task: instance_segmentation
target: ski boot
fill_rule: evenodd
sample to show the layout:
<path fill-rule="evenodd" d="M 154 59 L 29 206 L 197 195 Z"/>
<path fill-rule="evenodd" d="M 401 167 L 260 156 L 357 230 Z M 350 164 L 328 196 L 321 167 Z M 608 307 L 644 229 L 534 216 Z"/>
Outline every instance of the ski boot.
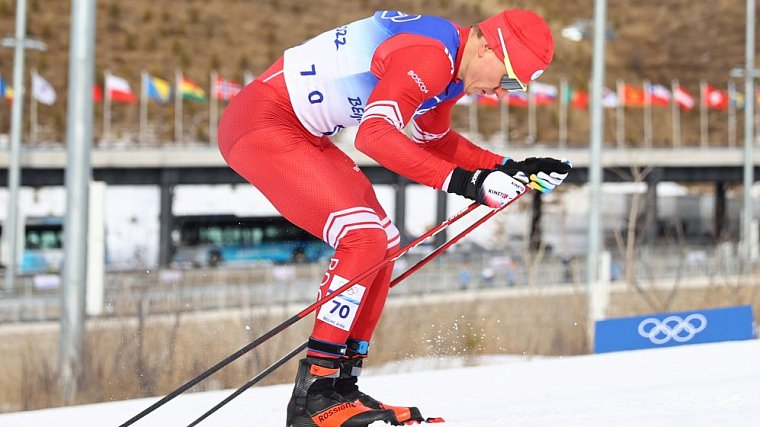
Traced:
<path fill-rule="evenodd" d="M 332 359 L 313 357 L 307 357 L 299 361 L 299 367 L 292 396 L 287 407 L 287 427 L 365 427 L 376 421 L 382 421 L 396 425 L 397 421 L 393 411 L 389 410 L 369 408 L 360 403 L 348 400 L 334 391 L 334 380 L 340 376 L 340 365 L 338 359 Z"/>
<path fill-rule="evenodd" d="M 395 414 L 397 421 L 396 425 L 404 425 L 427 422 L 428 423 L 439 422 L 443 422 L 443 419 L 437 418 L 424 418 L 417 407 L 392 406 L 383 403 L 360 391 L 357 385 L 358 377 L 360 375 L 364 358 L 366 357 L 368 345 L 366 341 L 361 341 L 349 340 L 348 345 L 347 357 L 339 359 L 341 368 L 340 371 L 340 376 L 335 383 L 335 390 L 349 401 L 374 409 L 381 410 L 391 410 Z"/>

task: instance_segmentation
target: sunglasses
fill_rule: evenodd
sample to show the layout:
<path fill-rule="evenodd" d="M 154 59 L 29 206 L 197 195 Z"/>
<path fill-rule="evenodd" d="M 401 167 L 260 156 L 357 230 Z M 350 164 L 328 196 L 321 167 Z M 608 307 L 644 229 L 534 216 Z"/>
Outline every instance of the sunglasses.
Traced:
<path fill-rule="evenodd" d="M 526 85 L 521 82 L 516 75 L 511 64 L 506 48 L 506 45 L 502 33 L 501 28 L 497 28 L 500 41 L 504 56 L 504 64 L 507 72 L 506 76 L 502 77 L 500 84 L 501 89 L 511 92 L 512 91 L 526 91 Z"/>

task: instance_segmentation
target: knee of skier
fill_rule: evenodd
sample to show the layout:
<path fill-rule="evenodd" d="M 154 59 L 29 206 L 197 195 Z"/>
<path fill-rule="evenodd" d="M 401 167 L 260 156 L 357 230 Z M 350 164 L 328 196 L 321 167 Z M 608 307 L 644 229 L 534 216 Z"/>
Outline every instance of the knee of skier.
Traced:
<path fill-rule="evenodd" d="M 375 264 L 381 261 L 385 256 L 388 244 L 388 240 L 385 230 L 381 228 L 362 228 L 349 231 L 346 235 L 341 238 L 338 245 L 338 249 L 349 250 L 360 255 L 364 261 L 370 264 Z"/>
<path fill-rule="evenodd" d="M 397 249 L 400 244 L 400 233 L 397 227 L 387 217 L 380 222 L 383 226 L 386 234 L 387 243 L 386 247 L 388 250 L 392 250 Z"/>

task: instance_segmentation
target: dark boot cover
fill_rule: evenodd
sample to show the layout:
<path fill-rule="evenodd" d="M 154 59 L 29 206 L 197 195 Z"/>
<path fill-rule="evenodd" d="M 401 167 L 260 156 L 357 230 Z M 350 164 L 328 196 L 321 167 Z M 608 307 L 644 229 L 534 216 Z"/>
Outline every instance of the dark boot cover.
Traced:
<path fill-rule="evenodd" d="M 356 403 L 360 403 L 365 406 L 373 409 L 382 410 L 390 410 L 394 413 L 398 423 L 393 425 L 400 425 L 414 421 L 419 422 L 425 421 L 417 407 L 394 406 L 383 403 L 360 391 L 357 384 L 363 362 L 363 358 L 357 357 L 352 358 L 339 358 L 341 366 L 340 376 L 335 380 L 335 390 L 348 400 Z"/>
<path fill-rule="evenodd" d="M 334 380 L 340 377 L 340 362 L 336 359 L 308 357 L 299 361 L 299 367 L 292 396 L 287 406 L 287 427 L 365 427 L 376 421 L 384 421 L 398 426 L 398 422 L 392 410 L 368 408 L 361 403 L 346 399 L 334 390 Z"/>

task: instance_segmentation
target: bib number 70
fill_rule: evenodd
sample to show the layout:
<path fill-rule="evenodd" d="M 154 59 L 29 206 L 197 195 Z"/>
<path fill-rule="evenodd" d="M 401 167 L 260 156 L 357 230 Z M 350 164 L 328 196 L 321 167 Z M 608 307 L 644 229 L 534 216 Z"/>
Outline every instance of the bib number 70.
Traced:
<path fill-rule="evenodd" d="M 334 304 L 333 308 L 330 311 L 331 314 L 336 313 L 340 318 L 345 319 L 349 316 L 351 312 L 351 308 L 347 305 L 341 303 L 341 302 L 334 300 L 330 301 Z"/>
<path fill-rule="evenodd" d="M 322 306 L 317 315 L 317 319 L 336 327 L 346 331 L 350 330 L 366 289 L 363 285 L 356 284 Z M 333 276 L 327 293 L 328 295 L 336 291 L 349 281 L 339 275 Z"/>

